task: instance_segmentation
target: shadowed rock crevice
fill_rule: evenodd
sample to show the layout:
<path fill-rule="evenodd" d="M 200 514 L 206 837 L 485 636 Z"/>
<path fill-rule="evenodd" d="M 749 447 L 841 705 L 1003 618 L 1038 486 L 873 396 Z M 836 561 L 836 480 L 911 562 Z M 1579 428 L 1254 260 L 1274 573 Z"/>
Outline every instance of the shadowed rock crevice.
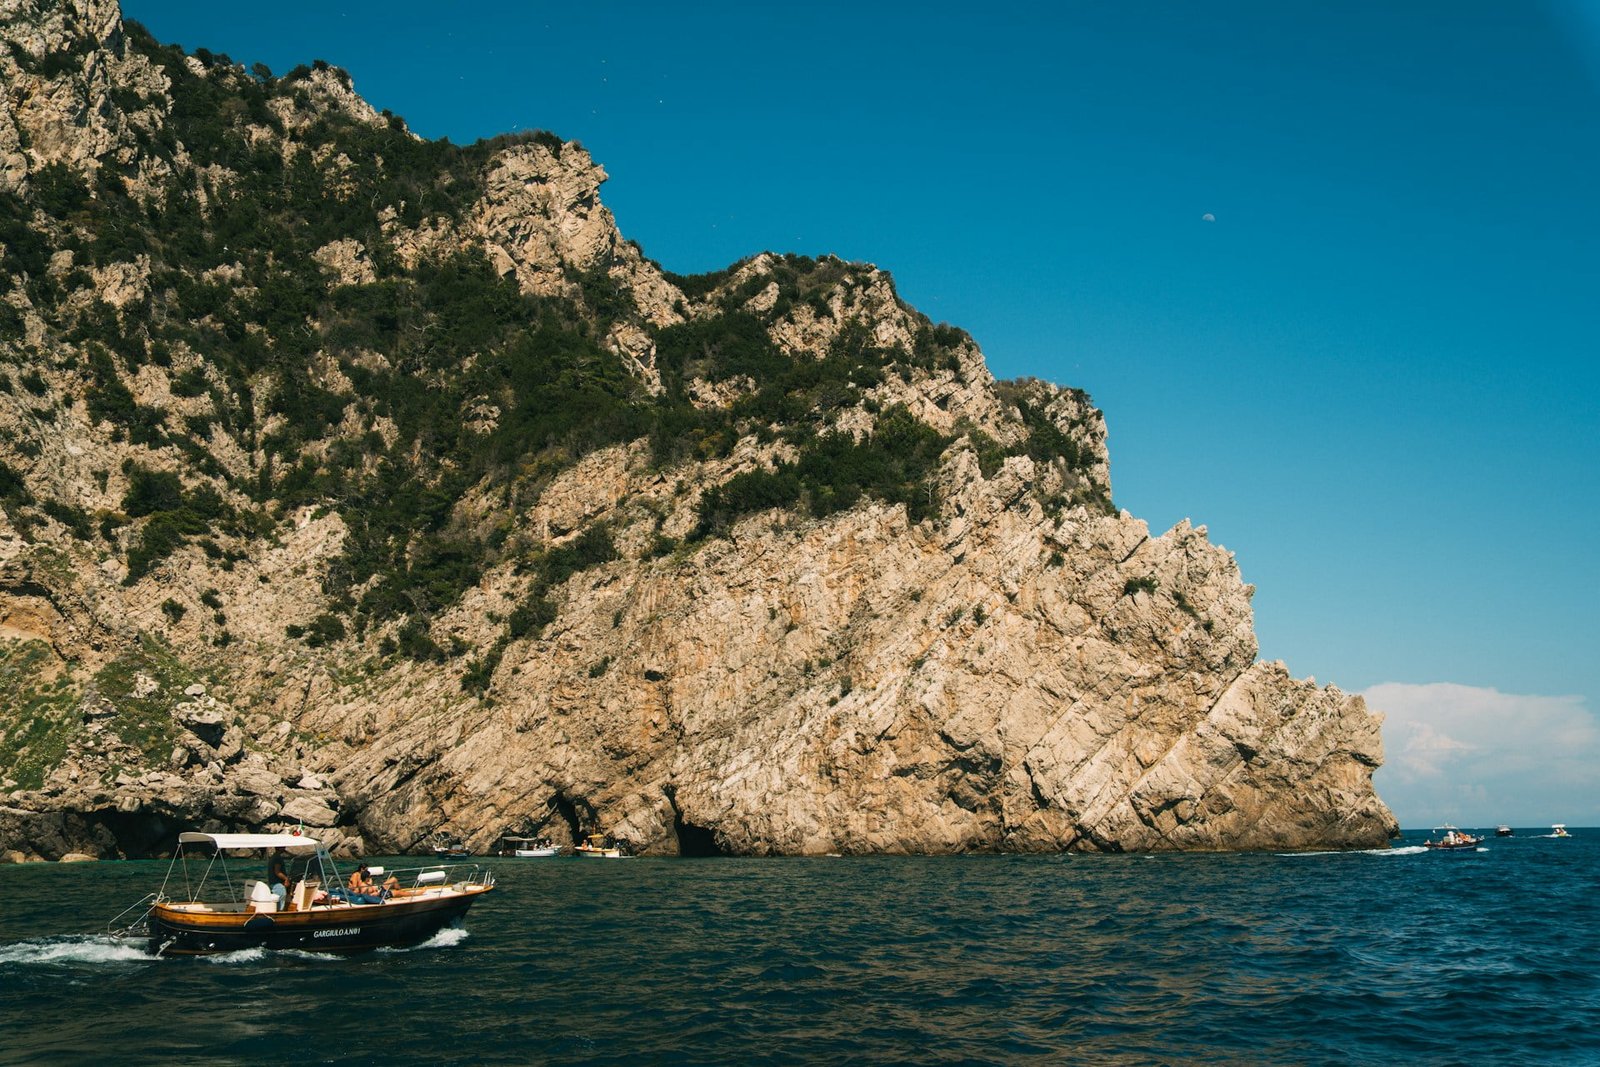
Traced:
<path fill-rule="evenodd" d="M 680 814 L 675 812 L 673 831 L 677 841 L 679 855 L 685 857 L 704 857 L 721 856 L 727 854 L 718 843 L 715 832 L 709 828 L 698 826 L 683 819 Z"/>
<path fill-rule="evenodd" d="M 552 800 L 551 808 L 555 816 L 565 828 L 570 842 L 576 844 L 583 840 L 584 832 L 584 822 L 580 816 L 578 804 L 564 794 L 557 794 Z M 591 826 L 593 818 L 593 810 L 585 805 Z"/>
<path fill-rule="evenodd" d="M 684 857 L 709 857 L 727 855 L 727 851 L 719 843 L 715 831 L 710 828 L 697 825 L 687 820 L 678 806 L 675 787 L 668 786 L 664 791 L 672 814 L 672 835 L 676 843 L 677 855 Z"/>

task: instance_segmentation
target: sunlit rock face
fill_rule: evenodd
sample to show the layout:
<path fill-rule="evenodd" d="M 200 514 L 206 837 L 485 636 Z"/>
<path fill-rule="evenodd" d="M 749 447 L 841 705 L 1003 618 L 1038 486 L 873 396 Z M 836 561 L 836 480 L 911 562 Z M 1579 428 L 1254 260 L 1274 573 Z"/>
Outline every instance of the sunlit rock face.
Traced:
<path fill-rule="evenodd" d="M 1128 516 L 1048 519 L 1016 500 L 1018 469 L 987 482 L 952 458 L 966 522 L 910 528 L 898 508 L 865 507 L 834 523 L 789 525 L 780 518 L 750 520 L 730 542 L 682 564 L 606 566 L 569 590 L 569 609 L 549 635 L 502 662 L 501 701 L 448 726 L 399 709 L 372 723 L 349 747 L 364 793 L 366 832 L 399 844 L 441 822 L 486 845 L 508 818 L 530 811 L 549 829 L 574 821 L 605 826 L 650 851 L 679 851 L 688 832 L 709 832 L 717 849 L 736 854 L 1334 847 L 1382 845 L 1393 823 L 1369 784 L 1382 750 L 1377 721 L 1356 698 L 1289 678 L 1281 665 L 1255 663 L 1248 597 L 1230 557 L 1184 524 L 1155 539 Z M 1124 592 L 1130 580 L 1158 577 L 1158 592 Z M 331 710 L 309 721 L 333 727 L 349 710 Z M 426 776 L 414 773 L 418 752 L 428 752 Z"/>
<path fill-rule="evenodd" d="M 552 137 L 506 143 L 483 157 L 476 199 L 452 216 L 378 204 L 369 230 L 325 239 L 306 255 L 328 293 L 367 293 L 395 275 L 469 249 L 524 295 L 589 309 L 595 335 L 640 397 L 684 396 L 701 412 L 746 411 L 763 383 L 661 353 L 663 332 L 744 314 L 789 365 L 826 367 L 844 351 L 872 354 L 818 406 L 668 451 L 646 437 L 586 450 L 548 449 L 485 474 L 447 503 L 451 529 L 525 552 L 492 552 L 453 599 L 412 589 L 411 637 L 439 654 L 406 655 L 400 621 L 363 622 L 335 597 L 366 514 L 353 494 L 294 500 L 275 495 L 265 442 L 281 429 L 266 371 L 239 389 L 196 340 L 137 364 L 99 359 L 78 322 L 102 305 L 131 318 L 181 282 L 248 297 L 248 269 L 225 260 L 186 282 L 161 265 L 161 243 L 85 264 L 72 219 L 34 212 L 54 290 L 19 282 L 1 296 L 18 328 L 0 337 L 10 371 L 0 395 L 0 687 L 1 856 L 15 860 L 159 852 L 179 829 L 305 829 L 344 849 L 414 850 L 445 832 L 482 851 L 519 829 L 567 840 L 606 830 L 648 853 L 776 854 L 1373 847 L 1397 830 L 1371 784 L 1382 757 L 1380 719 L 1355 698 L 1258 661 L 1249 596 L 1232 556 L 1186 522 L 1154 537 L 1141 520 L 1112 508 L 1104 418 L 1083 393 L 1037 381 L 996 382 L 970 337 L 926 321 L 872 266 L 761 255 L 694 283 L 665 273 L 620 234 L 597 194 L 606 174 L 581 147 Z M 115 4 L 0 3 L 0 187 L 25 202 L 64 170 L 150 206 L 176 181 L 203 205 L 241 177 L 226 161 L 194 166 L 190 146 L 163 134 L 174 105 L 163 69 L 129 45 Z M 895 418 L 936 433 L 942 450 L 915 491 L 876 490 L 839 506 L 744 508 L 708 532 L 702 501 L 738 476 L 795 465 L 818 430 L 875 445 Z M 425 364 L 429 324 L 400 322 L 394 336 L 342 361 L 324 347 L 304 357 L 320 390 L 350 401 L 302 451 L 308 463 L 350 462 L 359 473 L 423 462 L 399 417 L 357 411 L 359 374 Z M 337 70 L 317 68 L 242 127 L 245 144 L 287 161 L 314 154 L 335 197 L 349 153 L 300 145 L 329 114 L 374 131 L 400 127 L 365 104 Z M 255 525 L 187 534 L 154 565 L 138 562 L 151 517 L 126 512 L 149 473 L 177 475 L 186 494 L 204 489 Z M 90 367 L 110 367 L 138 410 L 160 412 L 159 432 L 119 433 L 96 411 Z M 514 411 L 488 394 L 460 411 L 461 433 L 492 435 Z M 609 550 L 553 576 L 537 566 L 600 532 Z M 534 597 L 548 615 L 516 623 Z M 221 76 L 191 56 L 197 77 Z"/>

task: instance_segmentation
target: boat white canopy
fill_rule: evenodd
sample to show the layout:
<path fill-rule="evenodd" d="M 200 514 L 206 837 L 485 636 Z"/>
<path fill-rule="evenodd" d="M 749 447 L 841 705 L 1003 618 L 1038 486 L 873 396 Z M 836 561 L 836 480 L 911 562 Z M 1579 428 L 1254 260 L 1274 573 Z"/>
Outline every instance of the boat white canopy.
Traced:
<path fill-rule="evenodd" d="M 219 849 L 260 849 L 280 847 L 289 848 L 316 848 L 320 842 L 301 834 L 289 833 L 217 833 L 191 832 L 180 833 L 179 840 L 180 845 L 201 844 L 210 844 Z"/>

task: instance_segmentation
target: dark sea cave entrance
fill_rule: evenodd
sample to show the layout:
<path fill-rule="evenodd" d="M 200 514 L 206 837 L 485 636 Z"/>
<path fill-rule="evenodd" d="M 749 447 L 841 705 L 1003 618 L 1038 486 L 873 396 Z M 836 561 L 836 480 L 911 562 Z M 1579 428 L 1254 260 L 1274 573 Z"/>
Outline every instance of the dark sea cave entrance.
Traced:
<path fill-rule="evenodd" d="M 674 833 L 678 844 L 678 853 L 680 857 L 707 857 L 728 855 L 726 851 L 717 843 L 715 832 L 711 829 L 686 821 L 678 807 L 673 790 L 669 788 L 665 793 L 672 808 Z"/>
<path fill-rule="evenodd" d="M 674 826 L 679 848 L 679 855 L 683 857 L 698 857 L 721 856 L 726 854 L 719 846 L 711 829 L 684 822 L 681 817 L 675 815 Z"/>
<path fill-rule="evenodd" d="M 575 803 L 569 798 L 562 794 L 558 794 L 552 799 L 551 806 L 555 814 L 566 826 L 571 843 L 575 845 L 582 842 L 580 818 Z M 548 820 L 542 825 L 548 825 Z"/>

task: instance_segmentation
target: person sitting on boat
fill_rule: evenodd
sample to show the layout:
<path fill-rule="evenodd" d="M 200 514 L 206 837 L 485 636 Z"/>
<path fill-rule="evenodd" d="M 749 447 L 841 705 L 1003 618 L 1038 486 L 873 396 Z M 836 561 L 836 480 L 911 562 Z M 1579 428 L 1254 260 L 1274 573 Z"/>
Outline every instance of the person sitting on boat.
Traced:
<path fill-rule="evenodd" d="M 370 898 L 367 902 L 380 902 L 389 898 L 400 885 L 399 879 L 394 875 L 390 874 L 381 885 L 373 881 L 371 868 L 362 861 L 349 879 L 348 888 L 352 894 L 357 894 Z"/>
<path fill-rule="evenodd" d="M 368 892 L 377 892 L 382 899 L 387 900 L 400 886 L 400 882 L 397 876 L 389 874 L 381 885 L 372 881 L 372 872 L 370 868 L 366 868 L 367 872 L 367 883 L 371 888 Z M 377 873 L 382 874 L 384 869 L 380 867 Z"/>
<path fill-rule="evenodd" d="M 269 858 L 266 881 L 276 900 L 278 909 L 284 908 L 289 890 L 289 879 L 284 848 L 280 846 L 274 849 Z"/>
<path fill-rule="evenodd" d="M 368 865 L 364 862 L 351 874 L 347 882 L 345 898 L 352 903 L 379 903 L 386 897 L 386 892 L 372 882 Z"/>

